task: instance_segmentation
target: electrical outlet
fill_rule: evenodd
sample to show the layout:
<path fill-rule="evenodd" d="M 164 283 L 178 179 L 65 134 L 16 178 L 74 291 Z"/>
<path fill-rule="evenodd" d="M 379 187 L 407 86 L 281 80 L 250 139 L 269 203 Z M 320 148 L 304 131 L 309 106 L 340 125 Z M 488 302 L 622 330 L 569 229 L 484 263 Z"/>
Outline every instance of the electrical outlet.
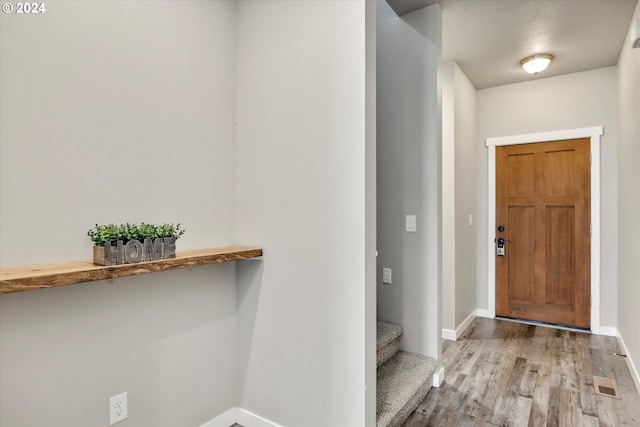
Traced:
<path fill-rule="evenodd" d="M 109 425 L 115 424 L 123 420 L 127 419 L 128 408 L 127 399 L 127 392 L 125 392 L 109 398 L 109 417 L 110 421 Z"/>

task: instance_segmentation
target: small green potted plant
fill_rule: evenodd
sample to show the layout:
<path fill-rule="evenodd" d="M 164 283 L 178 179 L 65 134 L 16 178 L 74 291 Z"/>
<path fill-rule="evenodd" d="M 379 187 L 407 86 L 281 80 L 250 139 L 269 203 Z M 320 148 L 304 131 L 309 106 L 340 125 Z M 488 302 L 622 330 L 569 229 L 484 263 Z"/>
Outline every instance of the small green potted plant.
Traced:
<path fill-rule="evenodd" d="M 107 265 L 142 262 L 162 259 L 175 258 L 175 241 L 185 233 L 180 224 L 168 224 L 156 225 L 143 223 L 139 224 L 126 223 L 118 225 L 114 224 L 101 225 L 97 224 L 86 233 L 94 244 L 93 255 L 94 264 L 101 265 Z"/>

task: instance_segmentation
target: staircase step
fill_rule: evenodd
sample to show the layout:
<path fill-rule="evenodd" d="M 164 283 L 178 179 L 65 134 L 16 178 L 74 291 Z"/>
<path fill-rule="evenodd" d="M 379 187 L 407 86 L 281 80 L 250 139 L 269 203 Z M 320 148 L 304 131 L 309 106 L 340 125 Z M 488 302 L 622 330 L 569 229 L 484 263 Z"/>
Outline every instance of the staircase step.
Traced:
<path fill-rule="evenodd" d="M 377 351 L 376 355 L 377 363 L 377 367 L 379 367 L 395 354 L 399 351 L 400 338 L 403 332 L 402 326 L 390 322 L 382 321 L 377 321 Z"/>
<path fill-rule="evenodd" d="M 434 373 L 437 363 L 435 359 L 414 353 L 399 351 L 377 370 L 377 427 L 392 427 L 401 426 L 426 396 L 432 386 Z"/>

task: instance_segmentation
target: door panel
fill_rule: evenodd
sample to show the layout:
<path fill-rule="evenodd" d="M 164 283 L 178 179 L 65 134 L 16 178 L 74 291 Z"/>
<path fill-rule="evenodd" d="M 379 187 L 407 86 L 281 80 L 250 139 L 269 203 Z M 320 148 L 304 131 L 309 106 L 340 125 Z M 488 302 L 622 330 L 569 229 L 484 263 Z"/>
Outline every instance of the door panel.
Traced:
<path fill-rule="evenodd" d="M 510 198 L 531 198 L 535 196 L 535 166 L 536 168 L 535 156 L 531 153 L 515 154 L 507 158 L 508 162 L 508 178 L 510 182 L 508 189 Z"/>
<path fill-rule="evenodd" d="M 509 263 L 509 295 L 512 300 L 523 301 L 531 301 L 534 297 L 534 270 L 533 261 L 535 252 L 533 242 L 535 241 L 534 230 L 534 207 L 522 206 L 509 207 L 509 225 L 510 235 L 515 236 L 519 238 L 507 244 L 509 253 L 508 261 Z"/>
<path fill-rule="evenodd" d="M 546 193 L 547 197 L 558 196 L 565 196 L 572 197 L 575 191 L 575 160 L 573 151 L 560 151 L 558 152 L 545 153 L 545 177 Z"/>
<path fill-rule="evenodd" d="M 546 276 L 547 296 L 546 303 L 570 306 L 573 302 L 573 284 L 575 280 L 574 271 L 574 228 L 575 220 L 573 207 L 567 206 L 552 206 L 547 209 L 547 263 Z"/>
<path fill-rule="evenodd" d="M 572 140 L 500 147 L 496 151 L 496 224 L 504 226 L 504 232 L 496 231 L 496 237 L 505 239 L 505 256 L 496 256 L 496 314 L 500 316 L 521 318 L 588 328 L 590 324 L 590 195 L 589 139 Z"/>

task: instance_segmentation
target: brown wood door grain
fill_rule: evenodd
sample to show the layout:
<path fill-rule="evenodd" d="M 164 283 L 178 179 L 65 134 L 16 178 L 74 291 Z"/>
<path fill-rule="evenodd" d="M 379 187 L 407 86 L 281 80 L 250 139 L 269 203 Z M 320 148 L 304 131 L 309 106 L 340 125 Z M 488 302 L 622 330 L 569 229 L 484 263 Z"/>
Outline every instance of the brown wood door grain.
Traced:
<path fill-rule="evenodd" d="M 590 141 L 588 138 L 563 141 L 496 147 L 496 227 L 504 226 L 504 231 L 496 231 L 496 237 L 505 239 L 505 256 L 496 256 L 496 315 L 586 328 L 590 326 Z"/>

